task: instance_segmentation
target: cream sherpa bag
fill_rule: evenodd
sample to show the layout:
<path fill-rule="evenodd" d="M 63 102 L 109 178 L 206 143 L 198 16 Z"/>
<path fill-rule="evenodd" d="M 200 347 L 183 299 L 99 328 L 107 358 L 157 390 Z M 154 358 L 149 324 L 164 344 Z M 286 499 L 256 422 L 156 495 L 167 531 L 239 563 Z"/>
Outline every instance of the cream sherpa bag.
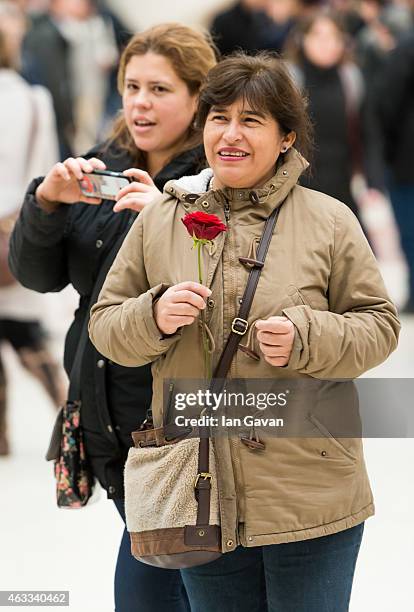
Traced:
<path fill-rule="evenodd" d="M 125 504 L 127 528 L 131 535 L 131 550 L 135 557 L 148 564 L 169 568 L 180 568 L 207 563 L 221 555 L 219 508 L 214 450 L 209 444 L 209 461 L 208 472 L 204 472 L 198 477 L 200 438 L 191 438 L 157 447 L 139 447 L 130 449 L 125 469 Z M 211 485 L 211 489 L 203 491 L 209 493 L 208 507 L 200 514 L 200 491 L 197 502 L 195 491 L 204 484 Z M 140 432 L 135 432 L 133 437 L 137 441 Z"/>
<path fill-rule="evenodd" d="M 216 465 L 214 451 L 209 439 L 209 428 L 199 428 L 199 438 L 182 438 L 189 433 L 180 431 L 174 440 L 166 439 L 164 428 L 147 428 L 144 423 L 141 430 L 131 434 L 136 447 L 130 449 L 125 468 L 125 504 L 127 528 L 131 536 L 131 550 L 134 557 L 148 564 L 160 567 L 177 569 L 205 564 L 218 558 L 221 554 L 221 537 Z M 243 258 L 239 260 L 251 268 L 238 316 L 233 320 L 230 334 L 211 381 L 210 389 L 214 394 L 221 391 L 239 341 L 248 329 L 248 317 L 257 285 L 280 209 L 281 205 L 267 218 L 257 253 L 257 259 Z"/>

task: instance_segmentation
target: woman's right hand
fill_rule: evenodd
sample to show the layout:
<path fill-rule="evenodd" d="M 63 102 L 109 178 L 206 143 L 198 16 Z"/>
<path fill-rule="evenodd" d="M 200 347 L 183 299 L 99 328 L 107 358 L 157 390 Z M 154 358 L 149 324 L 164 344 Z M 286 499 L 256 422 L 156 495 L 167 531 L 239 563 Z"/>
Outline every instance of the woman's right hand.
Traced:
<path fill-rule="evenodd" d="M 154 303 L 154 315 L 155 321 L 160 331 L 165 335 L 170 335 L 175 333 L 179 327 L 192 324 L 201 311 L 205 309 L 206 305 L 205 299 L 211 295 L 211 290 L 207 287 L 196 282 L 186 281 L 173 286 L 166 290 L 164 294 Z"/>
<path fill-rule="evenodd" d="M 36 191 L 36 199 L 41 208 L 49 212 L 55 210 L 59 204 L 73 204 L 80 201 L 90 204 L 101 204 L 101 198 L 88 197 L 81 193 L 79 182 L 83 176 L 95 170 L 106 170 L 106 165 L 102 161 L 96 158 L 86 159 L 80 157 L 78 158 L 69 158 L 54 165 Z"/>

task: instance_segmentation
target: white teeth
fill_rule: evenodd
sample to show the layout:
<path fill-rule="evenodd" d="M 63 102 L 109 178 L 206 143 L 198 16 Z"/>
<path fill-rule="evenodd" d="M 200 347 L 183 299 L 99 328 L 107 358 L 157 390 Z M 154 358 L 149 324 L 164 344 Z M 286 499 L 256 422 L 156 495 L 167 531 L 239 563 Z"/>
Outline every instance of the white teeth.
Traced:
<path fill-rule="evenodd" d="M 238 157 L 245 157 L 249 154 L 242 152 L 226 152 L 222 151 L 219 153 L 221 156 Z"/>
<path fill-rule="evenodd" d="M 147 121 L 140 120 L 135 122 L 137 124 L 135 125 L 143 126 L 147 126 L 152 125 L 152 123 Z"/>

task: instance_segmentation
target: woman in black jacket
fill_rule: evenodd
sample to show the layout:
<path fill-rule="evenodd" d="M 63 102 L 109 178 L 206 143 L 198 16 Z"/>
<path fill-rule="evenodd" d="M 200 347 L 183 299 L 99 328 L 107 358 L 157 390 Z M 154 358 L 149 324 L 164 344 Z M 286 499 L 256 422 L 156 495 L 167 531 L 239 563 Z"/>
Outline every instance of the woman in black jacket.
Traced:
<path fill-rule="evenodd" d="M 364 172 L 371 188 L 379 188 L 383 186 L 381 172 L 381 161 L 377 154 L 377 144 L 375 131 L 369 127 L 365 110 L 366 96 L 362 74 L 356 64 L 348 58 L 345 24 L 338 14 L 327 8 L 313 13 L 302 20 L 292 35 L 286 55 L 291 62 L 290 70 L 297 84 L 308 95 L 309 111 L 314 127 L 315 150 L 312 161 L 311 172 L 302 178 L 301 184 L 334 197 L 347 204 L 358 217 L 358 210 L 351 188 L 353 174 Z"/>
<path fill-rule="evenodd" d="M 196 173 L 204 162 L 204 153 L 194 126 L 194 118 L 199 90 L 209 70 L 215 63 L 215 53 L 207 36 L 175 23 L 157 26 L 134 36 L 121 57 L 118 82 L 124 109 L 115 124 L 110 141 L 90 151 L 84 158 L 70 158 L 54 166 L 45 178 L 34 179 L 30 185 L 11 239 L 10 263 L 13 273 L 24 286 L 40 292 L 59 291 L 71 283 L 80 295 L 79 306 L 66 338 L 64 362 L 66 373 L 70 373 L 84 320 L 89 314 L 89 301 L 100 269 L 109 253 L 120 246 L 120 237 L 126 234 L 138 211 L 153 198 L 168 180 Z M 112 363 L 99 354 L 88 340 L 83 358 L 81 379 L 82 419 L 86 448 L 95 475 L 124 518 L 123 501 L 123 468 L 131 441 L 130 433 L 144 420 L 151 401 L 152 378 L 149 367 L 125 368 Z M 161 610 L 182 611 L 188 606 L 178 571 L 157 569 L 140 563 L 131 557 L 128 533 L 124 532 L 115 577 L 116 612 Z M 117 202 L 86 197 L 80 191 L 79 180 L 93 169 L 106 169 L 126 173 L 135 180 L 119 193 Z"/>

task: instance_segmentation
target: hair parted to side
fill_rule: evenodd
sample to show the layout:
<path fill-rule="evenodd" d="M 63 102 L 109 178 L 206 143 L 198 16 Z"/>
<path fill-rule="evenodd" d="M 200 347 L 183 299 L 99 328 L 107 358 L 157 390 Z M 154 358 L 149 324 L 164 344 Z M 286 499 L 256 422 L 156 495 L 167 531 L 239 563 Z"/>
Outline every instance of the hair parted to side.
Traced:
<path fill-rule="evenodd" d="M 237 52 L 221 61 L 211 70 L 201 91 L 196 123 L 202 128 L 206 121 L 211 108 L 215 106 L 223 108 L 241 99 L 253 110 L 257 110 L 268 114 L 275 119 L 284 134 L 294 131 L 296 135 L 295 147 L 305 156 L 310 156 L 312 147 L 312 125 L 307 110 L 307 100 L 295 85 L 283 61 L 276 53 L 262 52 L 254 56 L 243 53 Z"/>
<path fill-rule="evenodd" d="M 124 86 L 126 69 L 129 62 L 134 56 L 141 55 L 151 52 L 162 56 L 169 60 L 178 77 L 186 83 L 190 94 L 197 94 L 205 80 L 210 69 L 216 64 L 218 53 L 208 31 L 199 31 L 187 26 L 177 23 L 166 23 L 157 25 L 133 36 L 124 50 L 120 59 L 118 74 L 118 89 L 122 96 Z M 120 148 L 128 151 L 141 165 L 145 163 L 145 153 L 137 149 L 126 125 L 122 110 L 116 120 L 110 138 L 111 143 L 115 141 Z M 191 125 L 182 151 L 190 149 L 202 142 L 202 137 L 198 129 Z"/>

